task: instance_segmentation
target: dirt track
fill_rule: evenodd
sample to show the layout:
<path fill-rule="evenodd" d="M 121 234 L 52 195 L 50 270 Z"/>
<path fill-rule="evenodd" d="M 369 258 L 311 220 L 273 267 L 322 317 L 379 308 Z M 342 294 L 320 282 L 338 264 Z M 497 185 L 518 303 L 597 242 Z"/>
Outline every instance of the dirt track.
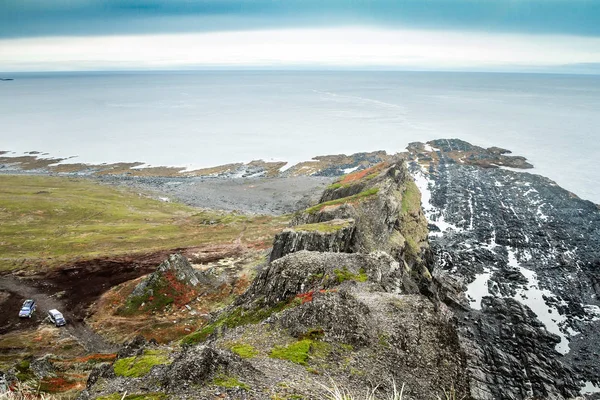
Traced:
<path fill-rule="evenodd" d="M 43 322 L 49 309 L 55 308 L 62 312 L 68 322 L 65 329 L 78 340 L 88 352 L 106 352 L 115 350 L 115 345 L 108 343 L 88 327 L 85 322 L 89 308 L 102 294 L 112 287 L 150 272 L 169 254 L 180 249 L 143 255 L 104 258 L 79 262 L 45 274 L 26 278 L 7 274 L 0 277 L 0 294 L 4 293 L 0 298 L 0 335 L 8 332 L 32 329 Z M 18 318 L 18 312 L 25 298 L 34 298 L 37 303 L 37 309 L 32 318 Z"/>
<path fill-rule="evenodd" d="M 15 277 L 3 276 L 0 281 L 0 289 L 14 295 L 19 298 L 31 298 L 36 300 L 37 308 L 32 318 L 24 321 L 15 321 L 12 326 L 16 327 L 32 327 L 36 324 L 41 323 L 51 323 L 45 320 L 48 310 L 55 308 L 63 312 L 68 323 L 63 329 L 67 330 L 71 335 L 77 339 L 88 352 L 109 352 L 115 350 L 115 346 L 106 342 L 105 340 L 90 329 L 84 322 L 69 318 L 69 314 L 68 309 L 63 301 L 55 295 L 49 295 L 40 291 L 29 282 Z M 2 319 L 10 318 L 17 320 L 18 310 L 21 306 L 3 312 Z M 8 329 L 12 330 L 9 325 Z"/>

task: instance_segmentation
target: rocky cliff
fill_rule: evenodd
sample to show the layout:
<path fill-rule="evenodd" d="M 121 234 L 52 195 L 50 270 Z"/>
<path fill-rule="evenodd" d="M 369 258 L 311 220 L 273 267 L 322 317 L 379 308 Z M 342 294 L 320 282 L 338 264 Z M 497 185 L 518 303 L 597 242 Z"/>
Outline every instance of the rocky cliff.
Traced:
<path fill-rule="evenodd" d="M 404 399 L 570 399 L 582 395 L 593 399 L 600 386 L 598 335 L 600 320 L 599 304 L 600 212 L 596 205 L 581 200 L 542 177 L 503 168 L 531 168 L 525 159 L 498 148 L 483 149 L 457 139 L 410 144 L 406 160 L 392 160 L 346 175 L 326 189 L 318 204 L 296 214 L 290 226 L 276 237 L 268 262 L 261 266 L 251 286 L 229 306 L 213 314 L 207 324 L 172 347 L 143 345 L 133 354 L 123 353 L 114 364 L 96 367 L 81 398 L 116 398 L 126 391 L 131 396 L 250 399 L 326 398 L 324 388 L 335 383 L 358 395 L 373 390 L 380 399 L 404 385 Z"/>
<path fill-rule="evenodd" d="M 472 397 L 479 399 L 573 398 L 581 393 L 591 396 L 600 391 L 600 350 L 598 343 L 600 312 L 598 297 L 600 290 L 600 213 L 596 204 L 581 200 L 544 177 L 503 167 L 531 168 L 523 158 L 506 155 L 509 151 L 496 148 L 482 149 L 459 140 L 438 140 L 426 143 L 415 143 L 409 146 L 410 169 L 424 196 L 423 206 L 430 225 L 430 241 L 434 254 L 433 277 L 443 288 L 440 296 L 455 312 L 462 346 L 466 351 Z"/>
<path fill-rule="evenodd" d="M 448 307 L 434 301 L 431 276 L 427 268 L 428 256 L 427 223 L 421 211 L 419 193 L 403 162 L 379 165 L 347 176 L 326 190 L 320 203 L 297 214 L 291 227 L 276 237 L 269 264 L 265 265 L 247 291 L 230 306 L 215 314 L 205 326 L 182 340 L 180 350 L 169 348 L 150 348 L 134 356 L 122 357 L 112 366 L 98 367 L 82 397 L 93 398 L 121 393 L 164 393 L 178 397 L 259 399 L 272 398 L 324 398 L 324 386 L 331 387 L 333 381 L 359 395 L 375 389 L 377 395 L 388 394 L 404 385 L 405 398 L 432 398 L 451 393 L 459 398 L 468 394 L 465 358 Z M 130 366 L 148 362 L 157 354 L 161 355 L 155 366 L 134 376 L 121 369 L 120 360 Z"/>

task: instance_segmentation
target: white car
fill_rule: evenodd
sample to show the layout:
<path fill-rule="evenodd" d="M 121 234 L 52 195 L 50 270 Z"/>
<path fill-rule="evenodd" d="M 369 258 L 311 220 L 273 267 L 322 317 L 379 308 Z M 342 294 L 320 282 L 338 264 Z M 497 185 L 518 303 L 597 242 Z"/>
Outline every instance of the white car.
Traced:
<path fill-rule="evenodd" d="M 66 321 L 63 316 L 59 311 L 55 309 L 52 309 L 48 311 L 48 315 L 51 321 L 58 327 L 66 325 Z"/>

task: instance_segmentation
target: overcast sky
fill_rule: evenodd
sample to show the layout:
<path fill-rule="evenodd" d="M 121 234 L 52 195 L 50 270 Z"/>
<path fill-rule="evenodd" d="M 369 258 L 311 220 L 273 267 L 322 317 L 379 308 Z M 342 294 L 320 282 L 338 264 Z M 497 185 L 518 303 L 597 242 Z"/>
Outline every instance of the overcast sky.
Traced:
<path fill-rule="evenodd" d="M 89 70 L 117 69 L 270 68 L 382 68 L 386 69 L 600 71 L 600 0 L 108 0 L 0 0 L 0 71 Z"/>

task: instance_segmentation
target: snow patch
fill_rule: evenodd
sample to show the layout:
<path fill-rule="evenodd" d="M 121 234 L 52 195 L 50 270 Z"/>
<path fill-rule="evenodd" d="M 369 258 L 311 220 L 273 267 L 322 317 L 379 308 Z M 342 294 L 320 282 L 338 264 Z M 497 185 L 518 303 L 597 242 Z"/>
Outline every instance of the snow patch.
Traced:
<path fill-rule="evenodd" d="M 581 389 L 580 394 L 587 394 L 600 393 L 600 386 L 597 386 L 593 383 L 589 381 L 585 381 L 587 382 L 584 382 L 584 387 Z"/>
<path fill-rule="evenodd" d="M 476 276 L 475 280 L 468 285 L 466 295 L 469 300 L 471 308 L 477 310 L 481 310 L 481 302 L 483 297 L 490 295 L 488 288 L 488 283 L 493 273 L 487 271 L 483 273 Z"/>
<path fill-rule="evenodd" d="M 518 288 L 516 296 L 512 297 L 527 306 L 534 312 L 536 316 L 545 326 L 548 332 L 558 335 L 562 341 L 556 345 L 556 349 L 560 354 L 565 354 L 569 352 L 569 341 L 566 335 L 560 330 L 560 325 L 564 324 L 567 320 L 566 316 L 560 314 L 554 306 L 548 306 L 544 300 L 543 296 L 550 297 L 555 297 L 551 291 L 539 288 L 539 282 L 536 272 L 525 268 L 520 265 L 513 249 L 508 249 L 508 265 L 519 270 L 528 280 L 527 288 Z"/>
<path fill-rule="evenodd" d="M 353 172 L 357 170 L 359 167 L 360 166 L 355 166 L 357 167 L 348 168 L 341 170 L 345 173 L 343 174 L 348 174 Z"/>
<path fill-rule="evenodd" d="M 465 230 L 445 220 L 443 210 L 437 208 L 431 203 L 432 195 L 432 189 L 435 185 L 435 182 L 427 177 L 425 172 L 422 169 L 412 172 L 412 174 L 414 181 L 421 193 L 421 202 L 423 211 L 427 220 L 431 223 L 436 225 L 441 230 L 438 232 L 430 232 L 429 236 L 442 236 L 446 232 L 450 230 L 458 232 L 463 232 Z"/>

